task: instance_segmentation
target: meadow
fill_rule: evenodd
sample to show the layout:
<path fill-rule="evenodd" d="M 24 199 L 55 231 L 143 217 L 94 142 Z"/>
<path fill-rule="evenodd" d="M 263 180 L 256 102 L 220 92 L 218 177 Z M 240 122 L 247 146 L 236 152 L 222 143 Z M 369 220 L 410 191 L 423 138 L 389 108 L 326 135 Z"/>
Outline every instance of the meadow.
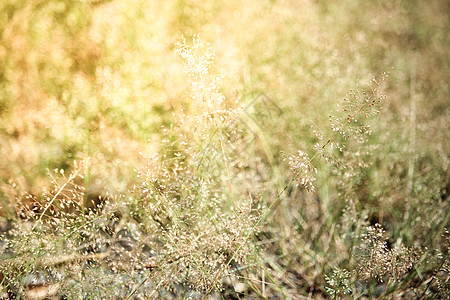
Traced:
<path fill-rule="evenodd" d="M 0 299 L 450 299 L 449 251 L 450 239 L 450 34 L 450 5 L 442 0 L 381 0 L 361 1 L 339 0 L 262 0 L 258 1 L 186 0 L 1 0 L 0 11 Z"/>

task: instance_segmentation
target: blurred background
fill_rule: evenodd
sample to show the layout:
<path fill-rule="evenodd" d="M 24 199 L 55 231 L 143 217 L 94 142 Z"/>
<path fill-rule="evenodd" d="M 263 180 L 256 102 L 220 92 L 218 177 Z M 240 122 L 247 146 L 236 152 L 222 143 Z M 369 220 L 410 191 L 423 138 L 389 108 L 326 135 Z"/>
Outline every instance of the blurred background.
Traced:
<path fill-rule="evenodd" d="M 449 156 L 446 146 L 449 90 L 449 57 L 448 52 L 449 4 L 444 1 L 257 1 L 199 1 L 191 0 L 167 1 L 49 0 L 4 0 L 0 5 L 1 16 L 0 21 L 0 176 L 2 186 L 13 179 L 24 189 L 36 192 L 46 180 L 47 169 L 70 168 L 75 160 L 91 157 L 91 175 L 105 184 L 123 188 L 139 158 L 139 152 L 150 153 L 155 150 L 151 139 L 158 139 L 161 126 L 171 123 L 172 111 L 189 104 L 184 92 L 186 86 L 181 63 L 175 52 L 175 44 L 183 35 L 188 38 L 197 33 L 216 50 L 216 68 L 225 75 L 223 92 L 229 100 L 241 99 L 244 104 L 262 91 L 277 101 L 279 106 L 293 108 L 293 113 L 285 121 L 287 126 L 298 128 L 310 119 L 326 118 L 330 107 L 351 87 L 383 72 L 391 72 L 388 108 L 382 118 L 386 128 L 391 128 L 393 121 L 405 125 L 414 100 L 415 120 L 419 136 L 431 141 L 422 145 L 432 147 L 438 155 Z M 430 125 L 423 129 L 422 121 Z"/>

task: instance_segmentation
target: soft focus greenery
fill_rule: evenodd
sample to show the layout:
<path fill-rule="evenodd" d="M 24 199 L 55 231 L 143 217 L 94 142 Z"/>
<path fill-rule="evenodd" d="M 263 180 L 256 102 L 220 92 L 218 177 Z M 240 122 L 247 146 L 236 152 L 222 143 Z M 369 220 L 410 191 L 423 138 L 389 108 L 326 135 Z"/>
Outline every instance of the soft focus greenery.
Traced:
<path fill-rule="evenodd" d="M 392 0 L 354 1 L 347 0 L 223 1 L 178 0 L 168 1 L 132 0 L 1 0 L 0 13 L 0 248 L 3 253 L 0 263 L 0 297 L 32 297 L 36 286 L 26 278 L 49 272 L 43 284 L 56 289 L 37 299 L 112 298 L 253 298 L 291 299 L 341 297 L 444 298 L 449 295 L 449 272 L 450 115 L 449 105 L 450 59 L 450 8 L 446 1 Z M 370 125 L 371 134 L 361 143 L 352 138 L 332 137 L 329 119 L 337 113 L 337 105 L 356 91 L 370 90 L 385 72 L 389 75 L 379 88 L 381 103 L 375 107 L 380 111 L 357 124 Z M 299 149 L 312 158 L 311 167 L 317 169 L 314 192 L 295 183 L 296 169 L 284 158 L 297 154 Z M 338 143 L 347 145 L 343 152 L 329 150 L 340 166 L 325 163 L 320 147 L 334 147 Z M 124 236 L 133 240 L 133 247 L 123 246 Z M 194 52 L 196 38 L 203 44 Z"/>

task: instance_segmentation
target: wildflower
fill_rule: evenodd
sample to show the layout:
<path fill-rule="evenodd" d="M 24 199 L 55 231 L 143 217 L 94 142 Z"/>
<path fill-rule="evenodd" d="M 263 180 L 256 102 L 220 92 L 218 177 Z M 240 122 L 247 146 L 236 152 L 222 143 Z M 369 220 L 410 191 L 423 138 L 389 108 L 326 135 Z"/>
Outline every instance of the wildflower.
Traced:
<path fill-rule="evenodd" d="M 295 178 L 299 183 L 296 185 L 300 185 L 307 189 L 309 192 L 313 192 L 315 189 L 314 183 L 316 179 L 314 175 L 318 170 L 312 166 L 311 161 L 307 153 L 303 152 L 302 150 L 298 150 L 297 155 L 289 155 L 291 156 L 283 155 L 285 156 L 284 160 L 289 160 L 290 169 L 295 173 Z"/>
<path fill-rule="evenodd" d="M 361 248 L 363 254 L 359 263 L 359 274 L 367 278 L 376 278 L 382 282 L 385 276 L 395 281 L 398 281 L 401 275 L 408 271 L 418 260 L 420 256 L 420 252 L 418 249 L 408 248 L 402 245 L 399 247 L 395 247 L 392 249 L 388 249 L 387 240 L 384 236 L 384 230 L 380 224 L 375 224 L 375 226 L 371 226 L 367 228 L 367 233 L 363 235 L 363 245 Z"/>
<path fill-rule="evenodd" d="M 193 36 L 193 45 L 188 45 L 184 37 L 176 45 L 179 47 L 177 52 L 183 60 L 185 71 L 191 85 L 191 93 L 190 95 L 193 100 L 202 103 L 206 103 L 209 109 L 215 107 L 224 101 L 225 97 L 220 91 L 220 86 L 224 77 L 223 74 L 214 75 L 209 73 L 215 57 L 215 52 L 209 43 L 204 43 L 200 38 L 199 33 Z"/>

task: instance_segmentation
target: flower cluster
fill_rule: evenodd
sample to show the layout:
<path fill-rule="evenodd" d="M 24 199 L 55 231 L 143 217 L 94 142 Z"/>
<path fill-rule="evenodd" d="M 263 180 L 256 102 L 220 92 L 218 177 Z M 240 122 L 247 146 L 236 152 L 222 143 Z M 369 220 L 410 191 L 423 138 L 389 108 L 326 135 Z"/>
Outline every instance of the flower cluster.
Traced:
<path fill-rule="evenodd" d="M 225 97 L 220 91 L 220 86 L 225 75 L 221 74 L 215 75 L 210 73 L 211 67 L 215 57 L 215 54 L 213 49 L 209 43 L 205 43 L 200 39 L 199 34 L 195 34 L 193 38 L 193 45 L 188 45 L 184 37 L 176 44 L 178 47 L 177 52 L 183 60 L 184 64 L 185 72 L 191 84 L 191 98 L 195 101 L 207 104 L 208 108 L 214 108 L 221 104 L 224 101 Z"/>
<path fill-rule="evenodd" d="M 332 287 L 325 287 L 325 291 L 331 296 L 336 296 L 341 294 L 348 295 L 352 292 L 350 288 L 350 281 L 351 273 L 348 271 L 344 269 L 335 269 L 332 274 L 331 277 L 325 276 L 326 278 L 327 284 L 331 286 Z"/>
<path fill-rule="evenodd" d="M 369 125 L 365 124 L 360 120 L 378 113 L 380 108 L 380 104 L 387 96 L 380 94 L 380 87 L 388 75 L 383 73 L 380 79 L 373 78 L 368 90 L 350 90 L 346 98 L 344 98 L 342 102 L 337 105 L 338 107 L 336 115 L 330 115 L 329 118 L 332 131 L 339 133 L 345 140 L 354 137 L 361 142 L 365 142 L 365 137 L 371 133 L 371 129 Z"/>
<path fill-rule="evenodd" d="M 368 278 L 375 278 L 381 281 L 386 277 L 395 281 L 399 280 L 401 275 L 408 271 L 418 260 L 420 256 L 420 250 L 413 248 L 408 248 L 403 245 L 389 249 L 387 245 L 387 241 L 384 237 L 384 230 L 380 224 L 375 224 L 375 226 L 371 226 L 367 228 L 367 233 L 363 235 L 363 244 L 360 248 L 362 252 L 361 260 L 359 262 L 359 266 L 358 273 L 362 276 Z"/>
<path fill-rule="evenodd" d="M 314 175 L 317 173 L 317 169 L 311 164 L 311 160 L 306 152 L 301 151 L 303 150 L 298 150 L 298 153 L 295 155 L 288 155 L 284 154 L 285 158 L 283 159 L 289 161 L 290 169 L 294 172 L 296 180 L 298 181 L 298 185 L 302 186 L 311 192 L 315 190 L 314 183 L 316 179 Z"/>

